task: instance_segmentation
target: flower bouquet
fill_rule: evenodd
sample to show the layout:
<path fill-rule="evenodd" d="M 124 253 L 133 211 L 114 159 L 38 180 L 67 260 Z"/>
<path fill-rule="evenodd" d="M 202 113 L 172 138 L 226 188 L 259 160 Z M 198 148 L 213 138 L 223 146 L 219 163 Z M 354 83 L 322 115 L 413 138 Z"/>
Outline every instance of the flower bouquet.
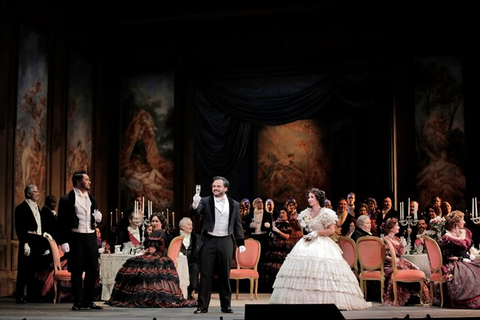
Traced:
<path fill-rule="evenodd" d="M 426 232 L 427 234 L 438 242 L 440 242 L 441 238 L 441 237 L 445 232 L 445 218 L 441 217 L 436 217 L 432 219 L 431 219 L 429 223 L 432 228 L 432 229 Z"/>

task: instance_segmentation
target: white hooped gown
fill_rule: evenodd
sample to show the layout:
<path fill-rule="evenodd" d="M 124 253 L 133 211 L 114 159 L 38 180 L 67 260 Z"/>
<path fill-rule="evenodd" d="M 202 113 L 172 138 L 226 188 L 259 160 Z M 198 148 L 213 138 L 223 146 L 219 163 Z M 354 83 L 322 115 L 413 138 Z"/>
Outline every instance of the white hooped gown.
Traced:
<path fill-rule="evenodd" d="M 371 302 L 366 302 L 356 277 L 343 257 L 340 247 L 329 236 L 317 236 L 309 242 L 304 238 L 300 239 L 286 258 L 279 271 L 273 286 L 273 292 L 270 299 L 270 304 L 335 304 L 339 310 L 360 310 L 372 307 Z M 298 220 L 303 221 L 311 232 L 310 236 L 315 236 L 317 230 L 322 230 L 338 220 L 336 213 L 332 210 L 323 207 L 315 218 L 311 219 L 311 208 L 307 208 L 300 213 Z"/>

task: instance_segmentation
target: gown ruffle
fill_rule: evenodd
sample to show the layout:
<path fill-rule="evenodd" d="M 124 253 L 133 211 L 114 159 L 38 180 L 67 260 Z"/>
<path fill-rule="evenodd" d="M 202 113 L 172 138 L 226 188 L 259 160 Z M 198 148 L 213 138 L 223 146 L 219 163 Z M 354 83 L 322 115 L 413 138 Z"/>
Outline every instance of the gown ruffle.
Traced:
<path fill-rule="evenodd" d="M 365 301 L 357 279 L 350 267 L 343 257 L 340 247 L 329 236 L 318 236 L 309 242 L 304 238 L 300 239 L 284 261 L 278 273 L 273 286 L 274 289 L 269 302 L 275 304 L 335 304 L 339 310 L 361 310 L 371 307 L 371 303 Z M 323 207 L 318 216 L 311 220 L 307 219 L 307 224 L 311 230 L 324 229 L 331 222 L 334 212 Z"/>

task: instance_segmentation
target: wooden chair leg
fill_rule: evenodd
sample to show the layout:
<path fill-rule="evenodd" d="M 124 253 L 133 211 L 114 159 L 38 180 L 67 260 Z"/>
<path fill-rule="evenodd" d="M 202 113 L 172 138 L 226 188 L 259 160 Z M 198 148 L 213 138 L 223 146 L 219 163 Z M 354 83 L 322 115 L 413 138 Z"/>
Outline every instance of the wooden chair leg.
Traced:
<path fill-rule="evenodd" d="M 441 300 L 441 308 L 443 308 L 444 299 L 443 292 L 443 282 L 440 282 L 439 285 Z"/>
<path fill-rule="evenodd" d="M 397 306 L 397 285 L 396 281 L 393 281 L 393 289 L 394 297 L 394 301 L 393 305 L 396 306 Z"/>
<path fill-rule="evenodd" d="M 258 279 L 255 279 L 255 295 L 257 301 L 258 299 Z"/>
<path fill-rule="evenodd" d="M 419 283 L 419 293 L 420 303 L 423 307 L 424 302 L 423 299 L 422 289 L 423 287 L 423 283 L 421 280 Z M 433 301 L 433 298 L 432 299 Z"/>
<path fill-rule="evenodd" d="M 252 278 L 250 278 L 250 298 L 253 302 L 253 295 L 254 283 L 254 279 Z"/>
<path fill-rule="evenodd" d="M 58 281 L 54 280 L 54 297 L 53 299 L 54 305 L 57 301 L 57 282 Z"/>
<path fill-rule="evenodd" d="M 239 293 L 239 281 L 237 278 L 236 283 L 236 298 L 238 301 Z"/>
<path fill-rule="evenodd" d="M 384 292 L 384 281 L 381 281 L 381 287 L 380 292 L 381 302 L 382 306 L 384 302 L 383 296 Z"/>

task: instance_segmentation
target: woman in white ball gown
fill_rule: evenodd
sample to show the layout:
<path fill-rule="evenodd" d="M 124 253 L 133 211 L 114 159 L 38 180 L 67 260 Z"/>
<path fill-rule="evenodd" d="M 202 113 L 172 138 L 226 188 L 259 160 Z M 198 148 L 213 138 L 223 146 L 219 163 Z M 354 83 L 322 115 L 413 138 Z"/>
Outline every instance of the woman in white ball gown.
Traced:
<path fill-rule="evenodd" d="M 313 187 L 307 194 L 309 207 L 301 212 L 298 218 L 299 221 L 309 233 L 300 239 L 286 258 L 277 275 L 273 287 L 273 292 L 270 299 L 270 304 L 335 304 L 339 310 L 361 310 L 371 307 L 371 302 L 366 302 L 359 286 L 358 280 L 343 257 L 341 249 L 330 237 L 335 232 L 337 217 L 336 213 L 332 210 L 324 207 L 325 199 L 325 192 Z"/>

